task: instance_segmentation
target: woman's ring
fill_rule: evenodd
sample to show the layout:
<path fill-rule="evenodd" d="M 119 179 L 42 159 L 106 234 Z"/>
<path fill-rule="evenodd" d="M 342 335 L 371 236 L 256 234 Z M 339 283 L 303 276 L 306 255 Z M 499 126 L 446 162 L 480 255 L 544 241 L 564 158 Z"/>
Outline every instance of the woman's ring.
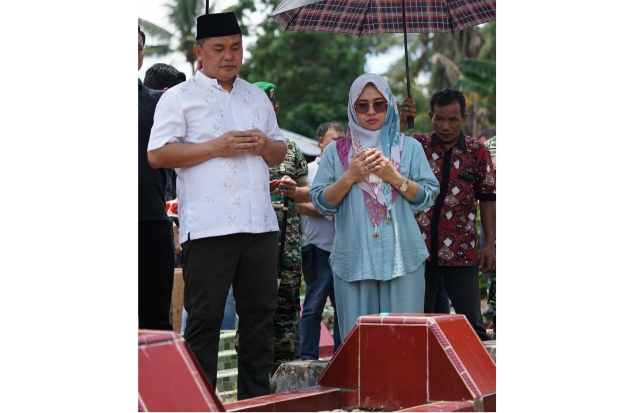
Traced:
<path fill-rule="evenodd" d="M 404 108 L 404 111 L 408 111 L 409 107 L 408 109 L 408 106 L 404 106 L 403 110 Z"/>
<path fill-rule="evenodd" d="M 366 171 L 369 171 L 367 164 L 365 168 L 366 168 Z"/>

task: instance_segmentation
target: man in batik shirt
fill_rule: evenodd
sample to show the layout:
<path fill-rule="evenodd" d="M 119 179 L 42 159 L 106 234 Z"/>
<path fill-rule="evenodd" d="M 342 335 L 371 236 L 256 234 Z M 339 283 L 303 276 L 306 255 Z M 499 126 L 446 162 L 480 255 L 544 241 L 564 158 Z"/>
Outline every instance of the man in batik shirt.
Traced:
<path fill-rule="evenodd" d="M 473 138 L 462 133 L 461 129 L 467 119 L 465 98 L 459 90 L 447 88 L 435 93 L 431 98 L 429 115 L 435 132 L 412 135 L 423 147 L 432 170 L 440 183 L 440 192 L 433 206 L 421 212 L 416 212 L 416 218 L 430 254 L 425 269 L 425 313 L 433 313 L 438 277 L 443 276 L 445 288 L 456 312 L 465 315 L 481 340 L 488 340 L 480 308 L 480 292 L 478 280 L 478 271 L 489 272 L 495 267 L 495 175 L 487 147 Z M 487 242 L 479 258 L 477 250 L 476 208 L 480 200 L 480 214 Z M 415 116 L 415 104 L 411 98 L 406 98 L 401 105 L 401 132 L 407 116 Z"/>

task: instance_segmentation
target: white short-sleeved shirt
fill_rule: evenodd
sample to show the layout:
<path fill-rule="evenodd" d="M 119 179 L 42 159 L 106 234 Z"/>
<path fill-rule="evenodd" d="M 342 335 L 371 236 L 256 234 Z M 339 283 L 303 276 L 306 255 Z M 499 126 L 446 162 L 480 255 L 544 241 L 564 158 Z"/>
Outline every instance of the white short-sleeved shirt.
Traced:
<path fill-rule="evenodd" d="M 180 226 L 179 235 L 181 243 L 187 241 L 189 232 L 191 239 L 241 233 L 258 233 L 278 231 L 278 225 L 269 194 L 269 174 L 268 167 L 262 156 L 246 153 L 228 157 L 216 157 L 191 167 L 176 168 Z M 193 144 L 214 140 L 229 130 L 243 131 L 257 128 L 273 140 L 285 140 L 278 126 L 272 104 L 263 90 L 237 77 L 231 93 L 222 88 L 215 79 L 208 78 L 199 71 L 195 76 L 165 92 L 159 102 L 156 109 L 148 147 L 149 152 L 174 142 Z"/>

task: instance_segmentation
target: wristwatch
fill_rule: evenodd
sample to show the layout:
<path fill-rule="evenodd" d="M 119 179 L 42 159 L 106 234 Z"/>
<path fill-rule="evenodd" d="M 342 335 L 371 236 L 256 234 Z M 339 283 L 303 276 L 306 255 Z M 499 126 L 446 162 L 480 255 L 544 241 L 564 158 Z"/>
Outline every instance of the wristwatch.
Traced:
<path fill-rule="evenodd" d="M 407 191 L 409 185 L 408 184 L 408 179 L 406 179 L 403 183 L 398 189 L 399 192 L 403 193 Z"/>

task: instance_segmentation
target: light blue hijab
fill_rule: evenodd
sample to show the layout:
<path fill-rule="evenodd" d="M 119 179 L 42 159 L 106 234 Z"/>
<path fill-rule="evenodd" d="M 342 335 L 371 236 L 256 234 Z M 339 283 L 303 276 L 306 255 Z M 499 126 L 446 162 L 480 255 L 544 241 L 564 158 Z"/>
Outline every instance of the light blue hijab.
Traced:
<path fill-rule="evenodd" d="M 397 103 L 386 81 L 379 75 L 372 73 L 365 73 L 357 78 L 352 84 L 349 95 L 348 112 L 349 123 L 347 133 L 347 138 L 351 138 L 352 143 L 348 156 L 349 164 L 354 154 L 364 149 L 371 148 L 376 148 L 382 151 L 385 157 L 389 157 L 396 169 L 400 172 L 400 162 L 403 144 L 404 134 L 400 133 L 400 123 Z M 386 120 L 379 130 L 371 131 L 364 128 L 360 125 L 354 105 L 368 83 L 373 84 L 388 102 L 386 113 Z M 356 184 L 389 211 L 392 206 L 392 187 L 389 183 L 381 181 L 376 175 L 371 174 Z"/>

